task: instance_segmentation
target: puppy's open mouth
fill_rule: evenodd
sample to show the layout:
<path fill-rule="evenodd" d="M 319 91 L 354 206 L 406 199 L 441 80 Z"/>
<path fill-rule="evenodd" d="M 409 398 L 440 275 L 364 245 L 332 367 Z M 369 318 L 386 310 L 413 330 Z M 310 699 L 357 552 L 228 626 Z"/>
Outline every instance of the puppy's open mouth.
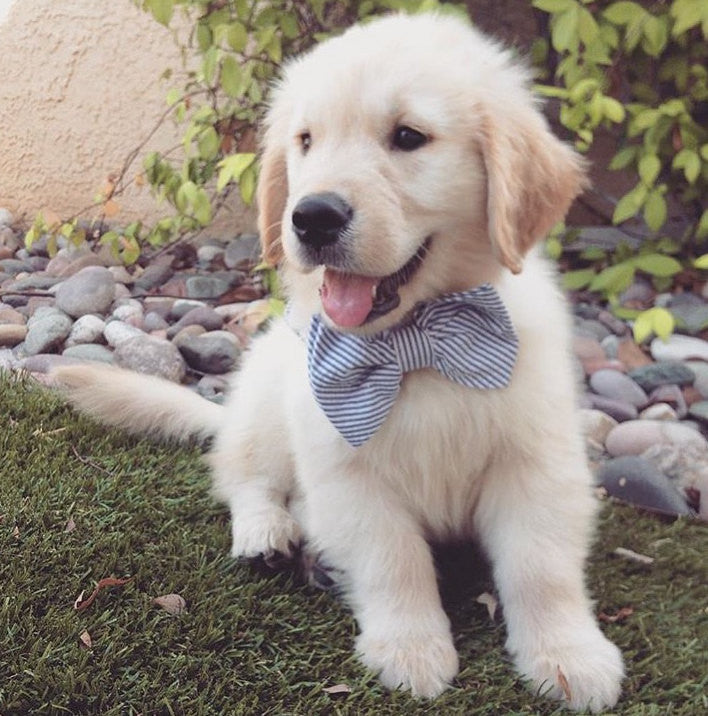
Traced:
<path fill-rule="evenodd" d="M 320 293 L 323 308 L 328 317 L 338 326 L 348 328 L 358 327 L 385 315 L 400 305 L 399 289 L 410 281 L 422 263 L 431 243 L 429 236 L 407 263 L 395 272 L 385 277 L 375 277 L 346 273 L 329 267 L 325 267 L 324 278 Z"/>

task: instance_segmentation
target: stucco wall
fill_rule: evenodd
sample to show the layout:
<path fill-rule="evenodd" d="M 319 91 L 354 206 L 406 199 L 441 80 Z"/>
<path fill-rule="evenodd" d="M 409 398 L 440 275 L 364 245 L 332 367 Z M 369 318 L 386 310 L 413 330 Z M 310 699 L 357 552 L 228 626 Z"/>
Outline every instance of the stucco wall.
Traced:
<path fill-rule="evenodd" d="M 110 174 L 119 170 L 127 154 L 145 138 L 166 107 L 164 97 L 170 86 L 180 86 L 175 77 L 167 83 L 159 77 L 166 68 L 180 69 L 182 60 L 169 32 L 129 1 L 57 0 L 1 0 L 7 13 L 0 6 L 0 206 L 31 219 L 38 210 L 49 209 L 62 217 L 70 215 L 89 204 Z M 118 201 L 123 209 L 115 221 L 152 220 L 161 214 L 147 188 L 134 188 Z M 253 216 L 235 207 L 235 213 L 214 229 L 216 233 L 230 234 L 252 228 Z M 144 149 L 165 149 L 179 143 L 177 131 L 167 122 Z"/>

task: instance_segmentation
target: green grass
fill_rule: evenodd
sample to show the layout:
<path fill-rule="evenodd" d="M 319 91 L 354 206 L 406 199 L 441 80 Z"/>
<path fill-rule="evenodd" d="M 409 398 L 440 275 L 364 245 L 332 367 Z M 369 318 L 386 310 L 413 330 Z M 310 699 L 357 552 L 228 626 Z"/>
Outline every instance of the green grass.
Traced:
<path fill-rule="evenodd" d="M 559 712 L 555 706 L 526 692 L 511 670 L 503 651 L 504 625 L 492 622 L 474 597 L 491 587 L 487 570 L 463 554 L 447 554 L 441 567 L 444 592 L 463 666 L 453 688 L 435 702 L 418 702 L 403 693 L 386 693 L 351 655 L 355 626 L 347 609 L 332 595 L 307 587 L 288 574 L 267 574 L 229 559 L 228 513 L 210 498 L 208 475 L 196 448 L 178 449 L 126 437 L 78 417 L 56 399 L 28 383 L 0 379 L 0 715 L 31 714 L 547 714 Z M 702 714 L 708 712 L 706 689 L 708 634 L 706 560 L 708 540 L 706 525 L 685 521 L 668 522 L 616 505 L 606 505 L 591 566 L 591 583 L 598 609 L 611 613 L 631 604 L 635 611 L 626 621 L 603 627 L 626 655 L 628 676 L 618 714 Z M 89 594 L 99 579 L 109 576 L 133 578 L 127 585 L 104 589 L 86 611 L 75 611 L 74 602 L 82 590 Z M 152 603 L 154 597 L 175 592 L 187 599 L 188 611 L 174 617 Z M 650 567 L 610 556 L 617 545 L 655 557 Z M 352 689 L 349 695 L 329 696 L 322 688 L 343 682 Z M 83 648 L 78 638 L 85 629 L 91 635 L 92 649 Z M 65 531 L 71 517 L 76 529 Z"/>

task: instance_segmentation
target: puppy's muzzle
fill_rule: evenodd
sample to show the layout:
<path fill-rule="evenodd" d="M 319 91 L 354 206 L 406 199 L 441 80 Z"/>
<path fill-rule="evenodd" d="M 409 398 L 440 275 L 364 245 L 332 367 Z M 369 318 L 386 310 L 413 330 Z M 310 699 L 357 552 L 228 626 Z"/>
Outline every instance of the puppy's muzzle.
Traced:
<path fill-rule="evenodd" d="M 293 230 L 301 243 L 305 244 L 308 248 L 317 250 L 337 242 L 351 221 L 354 212 L 352 207 L 338 194 L 331 192 L 323 192 L 305 196 L 297 204 L 292 213 Z"/>

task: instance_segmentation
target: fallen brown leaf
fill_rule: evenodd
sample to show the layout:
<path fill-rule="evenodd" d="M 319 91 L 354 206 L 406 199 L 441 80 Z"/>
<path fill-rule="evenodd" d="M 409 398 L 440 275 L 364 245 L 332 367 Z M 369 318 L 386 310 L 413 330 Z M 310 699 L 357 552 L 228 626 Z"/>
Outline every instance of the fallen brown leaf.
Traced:
<path fill-rule="evenodd" d="M 19 529 L 19 528 L 16 524 L 13 530 L 13 536 L 16 540 L 19 539 L 20 534 Z"/>
<path fill-rule="evenodd" d="M 178 615 L 185 611 L 187 606 L 186 602 L 182 596 L 178 594 L 167 594 L 153 599 L 153 602 L 169 613 L 174 615 Z"/>
<path fill-rule="evenodd" d="M 494 621 L 496 612 L 498 605 L 498 601 L 492 594 L 488 592 L 484 592 L 476 598 L 476 602 L 485 605 L 487 609 L 490 620 Z"/>
<path fill-rule="evenodd" d="M 566 677 L 562 671 L 559 664 L 557 667 L 557 679 L 567 701 L 572 701 L 572 692 L 568 681 Z"/>
<path fill-rule="evenodd" d="M 74 520 L 70 517 L 66 524 L 64 531 L 64 532 L 68 533 L 72 532 L 76 529 L 76 525 Z"/>
<path fill-rule="evenodd" d="M 624 621 L 628 617 L 632 615 L 634 610 L 630 605 L 619 609 L 616 613 L 612 615 L 602 612 L 597 616 L 599 620 L 606 623 L 614 623 Z"/>
<path fill-rule="evenodd" d="M 133 577 L 125 578 L 117 578 L 110 577 L 99 580 L 94 590 L 87 599 L 83 600 L 83 590 L 74 603 L 74 609 L 81 611 L 89 607 L 96 598 L 99 592 L 106 587 L 115 586 L 121 586 L 131 581 Z"/>
<path fill-rule="evenodd" d="M 91 649 L 92 647 L 92 640 L 90 635 L 87 630 L 84 630 L 79 636 L 80 645 L 82 648 Z"/>
<path fill-rule="evenodd" d="M 323 688 L 324 692 L 331 695 L 344 694 L 351 693 L 351 688 L 346 684 L 339 684 L 332 686 Z"/>

